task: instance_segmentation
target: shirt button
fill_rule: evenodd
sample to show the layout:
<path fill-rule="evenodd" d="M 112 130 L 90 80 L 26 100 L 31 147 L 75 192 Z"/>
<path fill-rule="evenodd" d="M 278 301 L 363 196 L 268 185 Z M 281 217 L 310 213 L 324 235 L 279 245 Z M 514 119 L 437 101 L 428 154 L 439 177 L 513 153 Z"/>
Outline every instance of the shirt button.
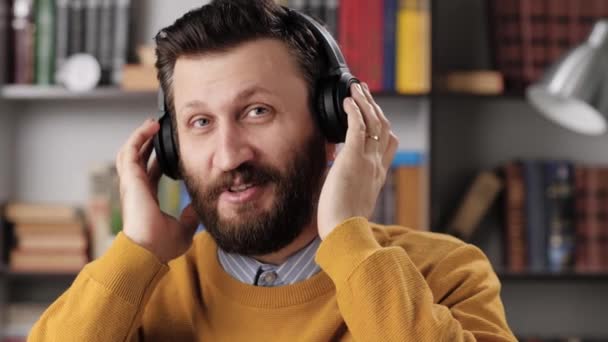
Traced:
<path fill-rule="evenodd" d="M 261 279 L 263 284 L 269 285 L 276 281 L 277 277 L 278 277 L 276 273 L 274 272 L 264 272 L 266 273 L 262 274 Z"/>

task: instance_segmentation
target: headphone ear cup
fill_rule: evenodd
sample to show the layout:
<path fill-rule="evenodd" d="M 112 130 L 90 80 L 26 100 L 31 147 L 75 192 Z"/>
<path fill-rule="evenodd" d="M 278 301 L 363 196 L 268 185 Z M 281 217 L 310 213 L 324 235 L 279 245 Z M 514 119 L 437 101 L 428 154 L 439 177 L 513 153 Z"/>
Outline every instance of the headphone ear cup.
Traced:
<path fill-rule="evenodd" d="M 166 113 L 159 119 L 160 129 L 154 137 L 153 142 L 157 160 L 162 173 L 175 180 L 179 179 L 178 164 L 178 158 L 177 146 L 173 138 L 173 132 L 170 115 Z"/>
<path fill-rule="evenodd" d="M 320 90 L 317 101 L 317 105 L 318 119 L 322 130 L 327 140 L 332 143 L 341 143 L 345 141 L 346 133 L 348 126 L 348 122 L 347 115 L 343 107 L 344 100 L 350 96 L 350 87 L 352 83 L 359 83 L 359 81 L 348 73 L 344 73 L 339 77 L 335 77 L 324 80 L 320 84 Z"/>

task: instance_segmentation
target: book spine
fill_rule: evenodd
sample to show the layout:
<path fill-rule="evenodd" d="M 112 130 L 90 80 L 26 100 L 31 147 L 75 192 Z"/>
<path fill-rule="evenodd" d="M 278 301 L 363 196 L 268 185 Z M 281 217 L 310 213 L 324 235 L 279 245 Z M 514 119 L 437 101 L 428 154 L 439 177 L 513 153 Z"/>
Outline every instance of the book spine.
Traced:
<path fill-rule="evenodd" d="M 115 19 L 114 26 L 115 26 L 113 44 L 114 42 L 112 64 L 112 74 L 111 83 L 114 85 L 120 85 L 122 78 L 123 67 L 126 63 L 126 59 L 128 54 L 129 21 L 131 0 L 117 0 L 114 10 L 114 15 Z"/>
<path fill-rule="evenodd" d="M 12 25 L 14 37 L 14 74 L 13 79 L 16 84 L 32 84 L 34 80 L 34 38 L 35 26 L 33 20 L 33 0 L 15 0 L 13 4 L 13 16 Z"/>
<path fill-rule="evenodd" d="M 424 219 L 422 206 L 424 198 L 422 191 L 422 168 L 419 166 L 397 166 L 395 173 L 395 200 L 396 224 L 414 229 L 423 230 L 427 228 L 423 226 Z"/>
<path fill-rule="evenodd" d="M 304 0 L 289 0 L 288 3 L 288 4 L 291 9 L 303 12 L 305 12 L 306 8 L 306 1 Z"/>
<path fill-rule="evenodd" d="M 100 84 L 106 85 L 110 83 L 112 66 L 112 45 L 114 33 L 113 32 L 113 18 L 114 14 L 112 9 L 114 0 L 101 0 L 100 7 L 100 22 L 98 34 L 99 54 L 99 61 L 101 69 L 101 77 Z"/>
<path fill-rule="evenodd" d="M 339 36 L 338 33 L 338 12 L 339 0 L 327 0 L 323 9 L 324 9 L 324 15 L 325 21 L 327 28 L 334 38 L 337 40 Z"/>
<path fill-rule="evenodd" d="M 525 202 L 526 229 L 528 241 L 529 263 L 530 271 L 535 272 L 542 272 L 546 270 L 547 264 L 547 228 L 544 215 L 544 185 L 542 175 L 542 163 L 535 161 L 528 160 L 522 162 L 525 193 Z"/>
<path fill-rule="evenodd" d="M 55 17 L 53 0 L 37 0 L 35 13 L 36 19 L 36 36 L 35 47 L 36 51 L 35 56 L 35 83 L 41 85 L 52 85 L 54 78 L 54 68 L 55 60 L 54 55 Z"/>
<path fill-rule="evenodd" d="M 550 0 L 547 5 L 547 11 L 548 15 L 547 20 L 547 59 L 550 64 L 556 62 L 569 47 L 568 40 L 568 20 L 569 0 Z"/>
<path fill-rule="evenodd" d="M 422 94 L 430 92 L 430 0 L 399 0 L 399 8 L 397 16 L 397 64 L 396 87 L 398 92 L 405 94 Z"/>
<path fill-rule="evenodd" d="M 570 270 L 573 266 L 574 250 L 574 209 L 573 168 L 570 163 L 561 161 L 550 161 L 545 164 L 544 175 L 546 180 L 545 187 L 545 201 L 546 205 L 545 210 L 548 227 L 548 269 L 552 272 L 562 272 Z"/>
<path fill-rule="evenodd" d="M 522 167 L 520 163 L 514 161 L 507 164 L 504 169 L 505 175 L 506 194 L 505 209 L 505 251 L 506 267 L 509 272 L 522 272 L 526 270 L 527 260 L 527 245 L 525 235 L 525 205 L 524 182 L 522 172 Z"/>
<path fill-rule="evenodd" d="M 84 42 L 85 46 L 84 51 L 99 60 L 98 47 L 97 41 L 99 25 L 99 10 L 100 0 L 87 0 L 85 6 L 85 40 Z"/>
<path fill-rule="evenodd" d="M 366 27 L 361 31 L 361 35 L 367 44 L 366 50 L 361 50 L 363 57 L 366 73 L 360 77 L 368 84 L 370 91 L 375 92 L 381 91 L 383 87 L 384 53 L 384 37 L 383 18 L 384 6 L 382 1 L 367 1 L 368 10 L 365 15 L 366 21 Z"/>
<path fill-rule="evenodd" d="M 69 42 L 68 38 L 69 32 L 69 0 L 55 0 L 56 14 L 55 41 L 55 70 L 59 70 L 68 57 L 69 49 Z"/>
<path fill-rule="evenodd" d="M 323 7 L 322 0 L 309 0 L 308 7 L 308 11 L 309 15 L 315 19 L 320 21 L 321 23 L 325 22 Z"/>
<path fill-rule="evenodd" d="M 597 228 L 596 237 L 593 241 L 593 251 L 591 252 L 594 260 L 597 260 L 597 270 L 600 272 L 608 272 L 608 167 L 604 166 L 600 167 L 599 176 L 599 189 L 597 195 L 599 205 L 597 219 L 598 223 Z M 607 10 L 608 8 L 608 2 L 607 5 Z"/>
<path fill-rule="evenodd" d="M 601 270 L 600 253 L 598 244 L 600 235 L 600 225 L 604 223 L 600 218 L 601 212 L 600 208 L 602 199 L 601 197 L 602 185 L 600 173 L 600 169 L 596 167 L 589 167 L 579 166 L 575 168 L 575 180 L 574 184 L 575 192 L 574 196 L 575 212 L 575 230 L 576 234 L 574 267 L 577 272 L 598 272 Z"/>
<path fill-rule="evenodd" d="M 75 54 L 80 53 L 84 51 L 84 14 L 84 7 L 83 0 L 70 0 L 69 7 L 69 37 L 68 56 Z"/>
<path fill-rule="evenodd" d="M 397 11 L 397 0 L 384 0 L 384 7 L 383 19 L 384 23 L 384 56 L 383 81 L 383 85 L 382 87 L 384 91 L 391 92 L 395 91 L 396 59 L 396 23 L 397 19 L 396 15 Z"/>
<path fill-rule="evenodd" d="M 11 70 L 10 63 L 10 59 L 7 51 L 11 51 L 9 43 L 8 35 L 9 19 L 9 1 L 0 1 L 0 86 L 9 82 L 7 75 L 7 71 Z"/>

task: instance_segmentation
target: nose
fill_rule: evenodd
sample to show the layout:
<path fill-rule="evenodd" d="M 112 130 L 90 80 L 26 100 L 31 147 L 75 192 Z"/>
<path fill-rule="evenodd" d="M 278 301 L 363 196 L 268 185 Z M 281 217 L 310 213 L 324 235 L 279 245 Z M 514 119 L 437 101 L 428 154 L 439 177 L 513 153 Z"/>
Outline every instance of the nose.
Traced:
<path fill-rule="evenodd" d="M 216 131 L 216 147 L 213 156 L 213 166 L 222 172 L 226 172 L 234 170 L 242 164 L 253 159 L 254 157 L 254 151 L 252 145 L 249 143 L 247 135 L 236 123 L 226 123 Z"/>

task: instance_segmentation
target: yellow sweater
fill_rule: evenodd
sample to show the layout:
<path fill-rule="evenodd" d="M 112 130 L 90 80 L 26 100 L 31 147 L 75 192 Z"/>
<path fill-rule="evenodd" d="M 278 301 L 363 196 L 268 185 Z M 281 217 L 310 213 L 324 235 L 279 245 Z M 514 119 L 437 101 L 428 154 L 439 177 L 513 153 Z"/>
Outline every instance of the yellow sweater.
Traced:
<path fill-rule="evenodd" d="M 121 233 L 104 256 L 86 266 L 77 277 L 71 287 L 50 306 L 33 328 L 28 341 L 288 341 L 516 341 L 506 322 L 503 306 L 499 296 L 500 284 L 487 259 L 479 249 L 448 236 L 392 226 L 387 227 L 370 224 L 366 219 L 357 217 L 343 222 L 321 243 L 315 259 L 323 271 L 309 279 L 292 285 L 271 288 L 248 285 L 235 280 L 223 270 L 217 259 L 217 246 L 207 233 L 197 234 L 190 251 L 166 265 L 159 262 L 154 255 L 134 243 Z"/>

